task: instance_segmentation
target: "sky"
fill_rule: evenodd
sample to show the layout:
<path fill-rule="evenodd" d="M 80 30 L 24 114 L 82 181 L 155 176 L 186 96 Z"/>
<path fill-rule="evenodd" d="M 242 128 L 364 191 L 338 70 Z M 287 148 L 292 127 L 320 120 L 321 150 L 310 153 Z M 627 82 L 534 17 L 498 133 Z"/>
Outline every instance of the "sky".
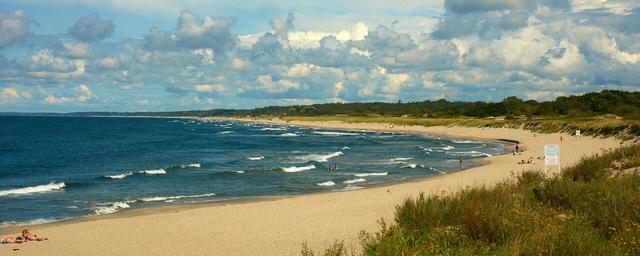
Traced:
<path fill-rule="evenodd" d="M 251 108 L 272 105 L 292 105 L 335 102 L 448 100 L 455 101 L 499 101 L 508 96 L 514 95 L 526 100 L 551 100 L 558 96 L 571 95 L 607 89 L 640 90 L 640 0 L 414 0 L 392 1 L 350 0 L 256 0 L 252 1 L 190 0 L 0 0 L 0 112 L 147 111 L 162 111 L 231 108 Z"/>

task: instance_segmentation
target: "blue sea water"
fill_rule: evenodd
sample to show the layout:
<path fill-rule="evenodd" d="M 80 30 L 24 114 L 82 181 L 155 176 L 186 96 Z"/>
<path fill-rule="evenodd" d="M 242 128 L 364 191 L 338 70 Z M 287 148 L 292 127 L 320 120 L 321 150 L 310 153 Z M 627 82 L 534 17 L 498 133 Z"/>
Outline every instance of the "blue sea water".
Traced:
<path fill-rule="evenodd" d="M 422 135 L 376 132 L 333 130 L 243 122 L 196 119 L 63 117 L 30 116 L 0 116 L 0 226 L 46 222 L 83 216 L 108 214 L 131 208 L 215 201 L 270 195 L 291 195 L 307 193 L 353 190 L 420 177 L 436 176 L 460 170 L 458 159 L 464 155 L 465 167 L 477 164 L 470 160 L 504 153 L 504 145 L 496 142 L 461 141 Z M 337 167 L 337 171 L 328 171 L 333 167 Z"/>

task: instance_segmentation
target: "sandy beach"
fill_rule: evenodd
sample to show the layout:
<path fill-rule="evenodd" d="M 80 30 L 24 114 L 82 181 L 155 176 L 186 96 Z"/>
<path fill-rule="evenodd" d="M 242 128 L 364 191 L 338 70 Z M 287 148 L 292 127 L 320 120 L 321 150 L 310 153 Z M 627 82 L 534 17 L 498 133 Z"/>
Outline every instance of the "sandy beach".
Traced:
<path fill-rule="evenodd" d="M 543 160 L 536 159 L 543 155 L 543 146 L 547 144 L 560 144 L 560 163 L 566 167 L 578 161 L 581 157 L 591 155 L 620 146 L 620 141 L 612 138 L 575 137 L 567 134 L 535 134 L 527 130 L 495 128 L 442 127 L 391 127 L 385 124 L 366 123 L 316 122 L 300 122 L 292 121 L 286 124 L 329 128 L 420 133 L 480 140 L 510 140 L 519 141 L 523 154 L 516 156 L 510 154 L 487 158 L 484 165 L 462 171 L 431 178 L 347 192 L 313 194 L 264 200 L 253 200 L 227 204 L 217 204 L 194 207 L 188 206 L 157 209 L 145 209 L 134 214 L 127 211 L 102 217 L 93 217 L 60 223 L 29 227 L 32 233 L 48 237 L 50 241 L 0 245 L 0 255 L 299 255 L 303 242 L 307 242 L 310 248 L 317 250 L 324 249 L 336 240 L 343 240 L 348 246 L 359 247 L 358 234 L 360 230 L 373 231 L 378 230 L 378 220 L 382 218 L 392 223 L 395 207 L 408 197 L 414 197 L 422 193 L 452 193 L 469 186 L 490 186 L 524 170 L 543 168 Z M 15 235 L 16 228 L 0 230 L 1 236 Z M 533 157 L 534 165 L 516 163 L 521 160 Z M 267 122 L 283 124 L 279 119 Z M 560 136 L 564 136 L 564 142 L 560 143 Z"/>

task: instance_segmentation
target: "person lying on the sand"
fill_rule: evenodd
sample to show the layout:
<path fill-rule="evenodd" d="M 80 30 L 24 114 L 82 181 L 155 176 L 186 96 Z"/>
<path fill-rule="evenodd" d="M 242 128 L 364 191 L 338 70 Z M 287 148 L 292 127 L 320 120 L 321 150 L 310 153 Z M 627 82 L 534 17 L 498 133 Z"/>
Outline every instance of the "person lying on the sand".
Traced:
<path fill-rule="evenodd" d="M 48 240 L 48 238 L 44 237 L 37 237 L 37 236 L 30 233 L 27 229 L 23 229 L 22 232 L 22 239 L 26 241 L 41 241 Z"/>
<path fill-rule="evenodd" d="M 9 237 L 1 238 L 0 240 L 0 244 L 15 243 L 20 243 L 24 242 L 23 238 L 20 236 L 16 237 Z"/>

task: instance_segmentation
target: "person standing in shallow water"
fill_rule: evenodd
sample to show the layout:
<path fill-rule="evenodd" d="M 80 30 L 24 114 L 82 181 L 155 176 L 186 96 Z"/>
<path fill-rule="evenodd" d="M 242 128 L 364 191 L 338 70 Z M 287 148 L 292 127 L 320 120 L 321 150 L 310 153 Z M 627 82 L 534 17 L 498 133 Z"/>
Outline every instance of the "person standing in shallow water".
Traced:
<path fill-rule="evenodd" d="M 464 165 L 464 161 L 463 156 L 460 156 L 459 162 L 460 166 L 460 168 L 463 168 Z"/>

